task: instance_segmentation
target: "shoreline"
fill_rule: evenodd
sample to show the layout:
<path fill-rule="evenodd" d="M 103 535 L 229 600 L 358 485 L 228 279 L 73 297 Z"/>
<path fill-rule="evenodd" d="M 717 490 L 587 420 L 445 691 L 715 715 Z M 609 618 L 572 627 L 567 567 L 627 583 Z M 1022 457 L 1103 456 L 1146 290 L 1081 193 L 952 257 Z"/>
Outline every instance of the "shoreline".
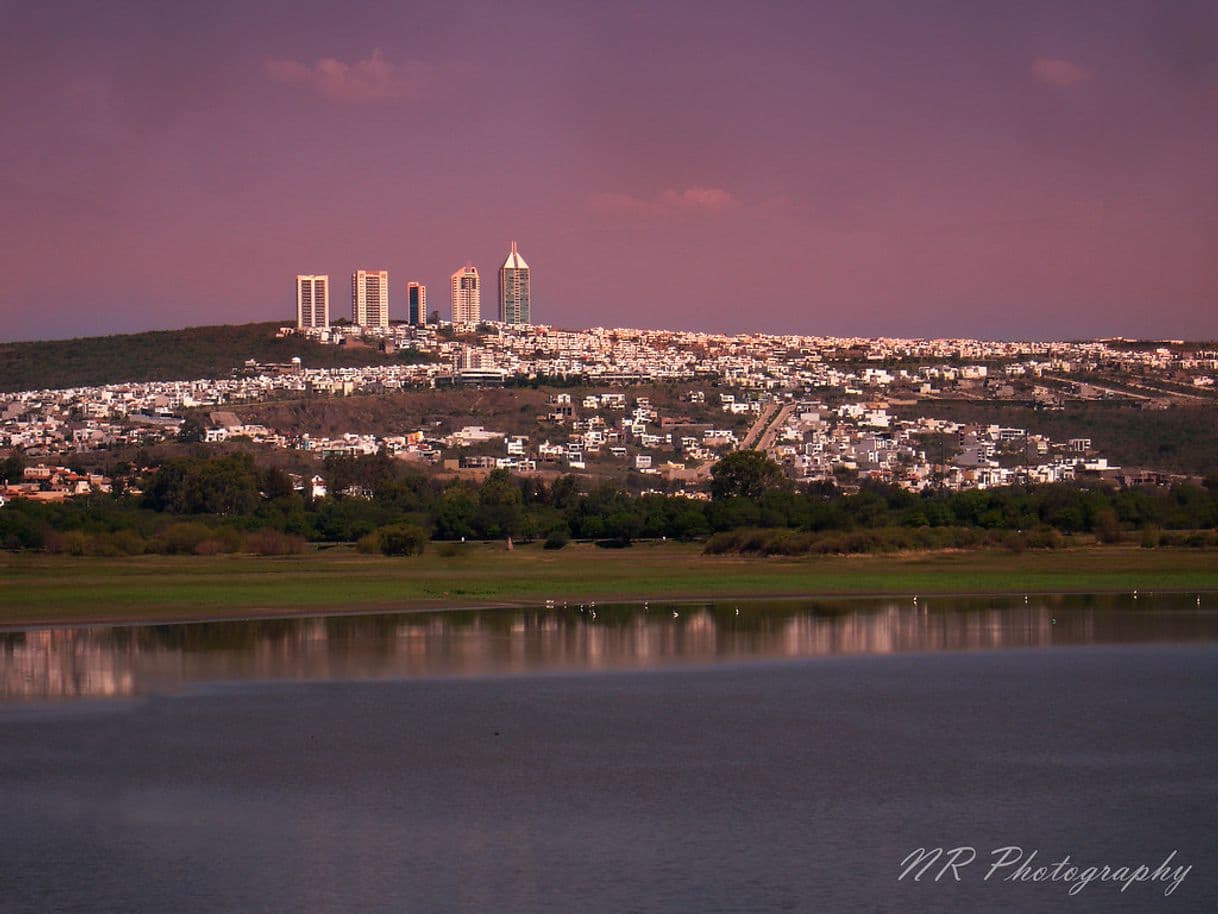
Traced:
<path fill-rule="evenodd" d="M 26 554 L 0 555 L 0 631 L 69 626 L 180 623 L 304 617 L 541 608 L 551 599 L 558 604 L 605 603 L 827 600 L 968 597 L 1004 597 L 1132 593 L 1218 593 L 1218 550 L 1163 551 L 1111 546 L 1016 554 L 995 551 L 791 558 L 704 555 L 697 544 L 668 544 L 611 550 L 579 545 L 551 551 L 533 545 L 508 552 L 490 545 L 472 545 L 455 556 L 432 553 L 406 560 L 330 551 L 290 557 L 220 556 L 63 557 Z"/>
<path fill-rule="evenodd" d="M 861 592 L 822 591 L 797 594 L 785 593 L 720 594 L 692 593 L 665 594 L 655 597 L 612 594 L 592 594 L 560 600 L 550 607 L 532 600 L 455 602 L 445 601 L 409 600 L 394 604 L 372 604 L 350 607 L 255 607 L 233 612 L 166 614 L 153 611 L 145 614 L 85 617 L 76 619 L 63 617 L 36 617 L 0 622 L 0 634 L 71 628 L 108 627 L 132 627 L 148 625 L 191 625 L 213 623 L 255 622 L 317 618 L 464 612 L 562 609 L 595 602 L 607 606 L 629 606 L 647 603 L 683 605 L 732 601 L 793 603 L 799 601 L 825 601 L 840 602 L 908 598 L 914 594 L 890 590 Z M 1107 597 L 1130 593 L 1127 588 L 1078 588 L 1050 590 L 919 590 L 917 596 L 923 599 L 1043 598 L 1092 595 Z M 1159 595 L 1218 595 L 1218 587 L 1162 587 L 1144 592 L 1147 599 Z"/>

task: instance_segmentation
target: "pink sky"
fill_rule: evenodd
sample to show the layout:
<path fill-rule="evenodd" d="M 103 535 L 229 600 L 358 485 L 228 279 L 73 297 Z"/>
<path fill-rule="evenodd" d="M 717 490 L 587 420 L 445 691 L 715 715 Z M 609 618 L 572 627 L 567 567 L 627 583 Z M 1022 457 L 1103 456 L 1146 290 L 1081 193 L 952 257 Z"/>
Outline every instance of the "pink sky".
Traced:
<path fill-rule="evenodd" d="M 330 273 L 334 316 L 349 315 L 348 274 L 358 267 L 390 270 L 393 318 L 405 318 L 405 282 L 418 279 L 447 316 L 447 275 L 470 258 L 482 271 L 492 306 L 495 270 L 514 238 L 535 272 L 535 320 L 567 326 L 611 325 L 863 335 L 1037 337 L 1134 335 L 1218 338 L 1218 16 L 1208 2 L 850 3 L 394 3 L 287 3 L 182 5 L 147 2 L 4 4 L 0 51 L 0 177 L 1 339 L 40 338 L 291 317 L 295 273 Z"/>

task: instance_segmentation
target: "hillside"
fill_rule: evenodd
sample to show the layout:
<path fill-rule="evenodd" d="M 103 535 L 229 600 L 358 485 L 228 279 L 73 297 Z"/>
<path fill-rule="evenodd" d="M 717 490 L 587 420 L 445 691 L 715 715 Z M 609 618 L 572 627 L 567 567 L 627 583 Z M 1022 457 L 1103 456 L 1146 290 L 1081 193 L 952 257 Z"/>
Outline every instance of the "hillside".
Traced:
<path fill-rule="evenodd" d="M 898 406 L 893 411 L 905 419 L 925 416 L 966 423 L 991 424 L 1025 428 L 1032 433 L 1046 435 L 1057 441 L 1080 437 L 1091 438 L 1096 449 L 1114 463 L 1126 467 L 1146 467 L 1187 474 L 1205 475 L 1215 471 L 1215 456 L 1218 452 L 1218 406 L 1206 404 L 1176 406 L 1163 410 L 1141 410 L 1126 403 L 1101 401 L 1069 404 L 1062 410 L 1042 410 L 996 402 L 971 402 L 940 400 L 924 400 L 913 406 Z"/>
<path fill-rule="evenodd" d="M 467 425 L 479 425 L 509 434 L 524 434 L 538 439 L 565 440 L 570 427 L 537 420 L 552 408 L 547 401 L 553 390 L 514 387 L 431 390 L 337 398 L 310 398 L 232 405 L 230 409 L 246 423 L 265 425 L 287 435 L 337 436 L 349 432 L 359 434 L 400 434 L 422 428 L 432 428 L 437 435 L 448 434 Z M 738 428 L 748 423 L 745 417 L 730 417 L 717 408 L 683 402 L 682 394 L 691 389 L 708 390 L 704 385 L 652 385 L 633 386 L 629 390 L 630 401 L 645 395 L 663 415 L 687 417 L 693 422 Z M 572 396 L 581 417 L 589 412 L 577 406 L 586 394 L 606 391 L 606 387 L 570 387 L 562 390 Z M 605 411 L 603 415 L 613 423 L 623 414 Z"/>
<path fill-rule="evenodd" d="M 225 325 L 53 341 L 0 343 L 0 391 L 91 386 L 132 381 L 188 379 L 204 377 L 225 377 L 249 358 L 262 362 L 285 362 L 298 355 L 305 367 L 354 366 L 402 361 L 403 355 L 387 356 L 370 347 L 349 351 L 296 338 L 276 339 L 275 332 L 283 323 L 265 322 L 240 325 Z"/>

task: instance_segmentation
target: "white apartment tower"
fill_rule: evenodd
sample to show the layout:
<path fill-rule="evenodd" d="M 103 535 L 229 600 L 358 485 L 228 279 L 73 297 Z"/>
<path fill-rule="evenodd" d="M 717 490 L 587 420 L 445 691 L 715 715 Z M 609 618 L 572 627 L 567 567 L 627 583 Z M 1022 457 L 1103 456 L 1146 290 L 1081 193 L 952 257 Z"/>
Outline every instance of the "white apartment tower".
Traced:
<path fill-rule="evenodd" d="M 296 278 L 297 306 L 297 329 L 315 327 L 325 328 L 329 326 L 328 275 L 308 275 L 298 274 Z"/>
<path fill-rule="evenodd" d="M 358 326 L 367 327 L 389 328 L 389 288 L 387 271 L 359 270 L 352 274 L 352 323 Z"/>
<path fill-rule="evenodd" d="M 514 325 L 529 325 L 531 306 L 531 270 L 518 252 L 516 242 L 512 241 L 510 248 L 510 253 L 499 271 L 499 321 Z"/>
<path fill-rule="evenodd" d="M 451 275 L 451 295 L 452 323 L 457 324 L 476 324 L 481 320 L 480 311 L 480 286 L 478 272 L 472 264 L 468 263 Z"/>

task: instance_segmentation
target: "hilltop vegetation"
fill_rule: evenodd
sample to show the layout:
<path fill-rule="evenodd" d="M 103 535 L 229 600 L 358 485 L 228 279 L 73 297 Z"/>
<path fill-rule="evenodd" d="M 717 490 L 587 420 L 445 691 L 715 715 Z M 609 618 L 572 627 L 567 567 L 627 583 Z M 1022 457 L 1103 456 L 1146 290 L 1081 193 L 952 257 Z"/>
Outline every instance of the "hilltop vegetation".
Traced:
<path fill-rule="evenodd" d="M 275 332 L 292 321 L 211 326 L 67 340 L 0 343 L 0 391 L 67 388 L 127 382 L 226 377 L 250 358 L 263 363 L 285 363 L 298 355 L 305 367 L 356 366 L 400 362 L 415 355 L 386 355 L 373 348 L 362 347 L 350 350 L 308 341 L 300 337 L 276 338 Z"/>

